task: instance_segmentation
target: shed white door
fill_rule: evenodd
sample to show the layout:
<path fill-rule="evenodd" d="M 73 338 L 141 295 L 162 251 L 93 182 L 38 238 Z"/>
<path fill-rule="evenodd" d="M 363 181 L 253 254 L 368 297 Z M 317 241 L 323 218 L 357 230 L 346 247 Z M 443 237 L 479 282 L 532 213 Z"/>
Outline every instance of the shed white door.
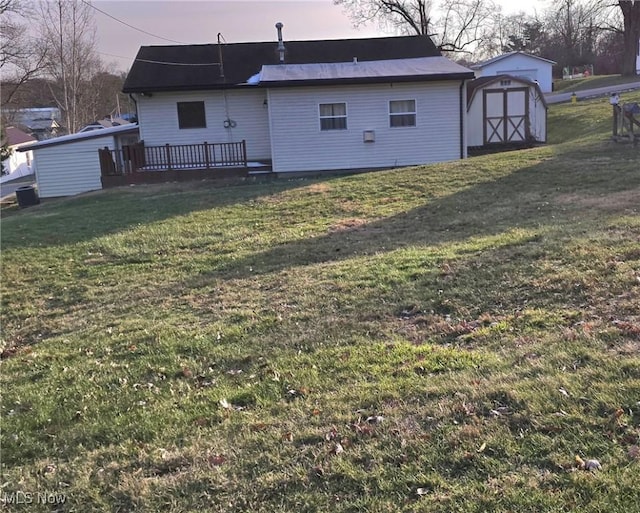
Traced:
<path fill-rule="evenodd" d="M 529 89 L 525 88 L 497 89 L 485 89 L 483 97 L 483 122 L 484 144 L 519 142 L 529 139 Z"/>

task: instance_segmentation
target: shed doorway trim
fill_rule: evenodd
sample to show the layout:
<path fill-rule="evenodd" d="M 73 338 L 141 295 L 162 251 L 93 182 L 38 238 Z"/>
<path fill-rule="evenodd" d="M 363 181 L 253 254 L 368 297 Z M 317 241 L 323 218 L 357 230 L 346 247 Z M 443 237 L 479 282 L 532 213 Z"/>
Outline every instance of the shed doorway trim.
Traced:
<path fill-rule="evenodd" d="M 483 94 L 483 134 L 484 144 L 520 142 L 528 140 L 530 136 L 529 117 L 529 90 L 526 86 L 521 88 L 493 89 L 484 89 Z"/>

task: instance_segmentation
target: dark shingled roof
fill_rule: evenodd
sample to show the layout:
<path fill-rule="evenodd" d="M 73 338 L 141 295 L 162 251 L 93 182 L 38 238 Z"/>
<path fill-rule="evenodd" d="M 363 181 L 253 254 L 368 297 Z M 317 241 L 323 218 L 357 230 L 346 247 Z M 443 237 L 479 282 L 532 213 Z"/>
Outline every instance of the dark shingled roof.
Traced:
<path fill-rule="evenodd" d="M 123 88 L 124 93 L 164 91 L 179 91 L 216 89 L 245 83 L 252 76 L 260 72 L 262 65 L 279 64 L 277 41 L 248 43 L 164 46 L 147 46 L 141 47 L 128 75 Z M 361 61 L 400 59 L 441 56 L 429 36 L 405 36 L 380 38 L 304 41 L 285 41 L 285 63 L 297 64 L 349 62 L 356 58 Z M 225 76 L 221 76 L 220 52 Z"/>
<path fill-rule="evenodd" d="M 38 140 L 18 128 L 9 125 L 6 129 L 6 134 L 7 142 L 8 146 L 13 146 L 30 142 L 34 142 Z"/>

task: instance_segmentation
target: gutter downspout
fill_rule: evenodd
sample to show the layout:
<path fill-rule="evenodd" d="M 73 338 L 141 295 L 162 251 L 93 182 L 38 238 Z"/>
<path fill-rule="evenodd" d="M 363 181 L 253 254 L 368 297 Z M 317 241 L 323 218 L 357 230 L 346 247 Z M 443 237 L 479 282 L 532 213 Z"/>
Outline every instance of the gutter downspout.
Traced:
<path fill-rule="evenodd" d="M 131 92 L 130 94 L 129 92 L 128 96 L 130 100 L 132 100 L 133 103 L 135 107 L 136 119 L 139 120 L 138 113 L 138 106 L 137 101 Z"/>
<path fill-rule="evenodd" d="M 461 82 L 459 92 L 459 114 L 460 136 L 460 159 L 465 159 L 465 143 L 464 130 L 465 132 L 464 119 L 463 91 L 465 84 L 464 78 Z"/>

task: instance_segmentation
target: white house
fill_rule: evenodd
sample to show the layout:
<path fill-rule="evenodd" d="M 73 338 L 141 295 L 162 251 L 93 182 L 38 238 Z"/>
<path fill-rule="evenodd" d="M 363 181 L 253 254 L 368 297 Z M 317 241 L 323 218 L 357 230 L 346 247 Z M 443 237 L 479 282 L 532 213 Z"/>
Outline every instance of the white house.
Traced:
<path fill-rule="evenodd" d="M 33 155 L 32 151 L 26 151 L 22 152 L 18 151 L 21 147 L 37 141 L 34 137 L 15 127 L 10 126 L 6 128 L 6 134 L 7 144 L 11 151 L 10 157 L 2 163 L 3 169 L 3 173 L 0 179 L 0 184 L 23 176 L 27 176 L 33 173 L 31 166 Z"/>
<path fill-rule="evenodd" d="M 541 90 L 538 84 L 522 78 L 505 75 L 481 77 L 467 83 L 467 142 L 469 147 L 482 147 L 506 145 L 515 146 L 526 144 L 546 142 L 547 106 Z"/>
<path fill-rule="evenodd" d="M 245 141 L 247 160 L 270 164 L 274 173 L 288 173 L 336 170 L 367 170 L 464 158 L 466 154 L 464 122 L 466 115 L 466 81 L 473 78 L 473 72 L 441 56 L 429 37 L 422 36 L 318 41 L 304 41 L 141 47 L 123 89 L 136 100 L 141 138 L 146 146 L 183 145 Z"/>
<path fill-rule="evenodd" d="M 39 196 L 45 198 L 67 196 L 102 188 L 100 163 L 98 150 L 106 147 L 113 148 L 120 148 L 138 141 L 138 127 L 134 123 L 121 126 L 63 136 L 34 143 L 27 146 L 22 146 L 18 151 L 32 151 Z"/>
<path fill-rule="evenodd" d="M 639 39 L 637 48 L 636 65 L 636 74 L 639 75 L 640 75 L 640 39 Z"/>
<path fill-rule="evenodd" d="M 510 75 L 526 79 L 530 81 L 538 83 L 542 92 L 547 93 L 552 91 L 552 67 L 557 62 L 519 51 L 513 51 L 471 66 L 475 73 L 476 78 L 500 75 Z"/>

